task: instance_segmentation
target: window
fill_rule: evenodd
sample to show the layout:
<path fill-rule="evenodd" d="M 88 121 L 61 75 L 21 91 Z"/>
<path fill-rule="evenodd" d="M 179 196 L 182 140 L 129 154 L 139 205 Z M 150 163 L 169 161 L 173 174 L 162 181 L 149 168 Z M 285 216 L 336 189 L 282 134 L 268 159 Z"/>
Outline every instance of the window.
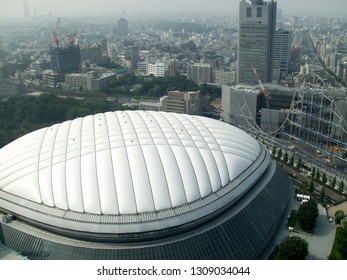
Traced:
<path fill-rule="evenodd" d="M 252 8 L 251 7 L 247 7 L 246 13 L 246 17 L 252 17 Z"/>
<path fill-rule="evenodd" d="M 263 8 L 259 7 L 257 9 L 257 17 L 262 17 L 262 9 Z"/>

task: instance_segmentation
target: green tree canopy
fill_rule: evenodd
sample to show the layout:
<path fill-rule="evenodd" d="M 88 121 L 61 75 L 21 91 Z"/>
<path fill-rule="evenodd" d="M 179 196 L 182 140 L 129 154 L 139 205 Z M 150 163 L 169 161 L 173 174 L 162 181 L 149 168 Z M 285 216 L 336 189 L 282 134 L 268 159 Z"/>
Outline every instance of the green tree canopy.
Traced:
<path fill-rule="evenodd" d="M 309 246 L 307 241 L 299 237 L 295 236 L 289 236 L 284 239 L 279 245 L 279 249 L 277 257 L 277 259 L 282 260 L 304 260 L 307 258 L 308 254 L 308 250 Z"/>
<path fill-rule="evenodd" d="M 339 191 L 342 192 L 344 191 L 344 182 L 342 179 L 339 185 Z"/>
<path fill-rule="evenodd" d="M 19 137 L 24 135 L 32 131 L 68 120 L 89 115 L 110 111 L 120 110 L 124 108 L 115 102 L 108 102 L 104 100 L 93 101 L 81 100 L 77 100 L 73 98 L 60 98 L 54 95 L 44 94 L 37 97 L 35 96 L 15 96 L 7 100 L 0 103 L 0 148 Z"/>
<path fill-rule="evenodd" d="M 318 216 L 318 207 L 316 203 L 312 200 L 308 200 L 310 201 L 304 203 L 300 205 L 298 212 L 298 223 L 301 229 L 308 232 L 312 232 L 316 224 L 316 219 Z"/>
<path fill-rule="evenodd" d="M 308 188 L 308 191 L 311 195 L 313 193 L 314 189 L 314 184 L 313 180 L 311 180 Z"/>
<path fill-rule="evenodd" d="M 288 153 L 286 150 L 283 157 L 283 160 L 286 164 L 288 161 Z"/>
<path fill-rule="evenodd" d="M 343 210 L 337 210 L 335 213 L 334 217 L 335 221 L 336 224 L 340 224 L 342 219 L 343 219 L 344 215 L 345 215 Z"/>
<path fill-rule="evenodd" d="M 340 231 L 338 237 L 337 235 L 338 248 L 337 250 L 341 253 L 344 259 L 347 259 L 347 222 L 345 222 L 344 221 L 342 230 Z"/>

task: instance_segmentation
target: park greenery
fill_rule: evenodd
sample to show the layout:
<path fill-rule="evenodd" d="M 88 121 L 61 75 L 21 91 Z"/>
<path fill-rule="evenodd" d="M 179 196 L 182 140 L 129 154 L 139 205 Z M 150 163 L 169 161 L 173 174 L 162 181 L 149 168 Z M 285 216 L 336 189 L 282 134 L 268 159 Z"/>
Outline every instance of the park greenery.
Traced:
<path fill-rule="evenodd" d="M 338 226 L 336 229 L 336 233 L 334 242 L 332 250 L 328 258 L 328 259 L 333 260 L 340 260 L 347 259 L 347 221 L 346 221 L 342 223 L 342 226 Z"/>
<path fill-rule="evenodd" d="M 297 236 L 288 236 L 279 244 L 278 249 L 277 257 L 275 257 L 279 260 L 304 260 L 307 258 L 308 254 L 308 242 L 305 240 Z"/>
<path fill-rule="evenodd" d="M 93 101 L 81 100 L 77 100 L 73 98 L 60 98 L 54 95 L 45 94 L 38 96 L 16 96 L 0 103 L 0 148 L 17 138 L 37 129 L 79 117 L 102 112 L 119 110 L 125 108 L 115 102 L 108 102 L 105 100 Z"/>
<path fill-rule="evenodd" d="M 298 226 L 299 224 L 301 230 L 308 232 L 312 232 L 316 224 L 316 219 L 318 216 L 318 207 L 316 203 L 312 200 L 307 201 L 301 204 L 298 210 Z"/>
<path fill-rule="evenodd" d="M 198 85 L 191 80 L 189 80 L 184 76 L 178 75 L 171 77 L 163 78 L 151 76 L 136 76 L 133 74 L 128 74 L 124 76 L 114 80 L 102 90 L 105 93 L 110 96 L 129 96 L 136 99 L 145 98 L 159 98 L 167 94 L 168 91 L 179 91 L 183 92 L 194 91 L 200 91 L 201 95 L 221 96 L 221 88 L 212 86 L 206 84 Z"/>
<path fill-rule="evenodd" d="M 336 224 L 340 224 L 345 215 L 344 211 L 342 210 L 338 210 L 335 212 L 334 219 Z"/>
<path fill-rule="evenodd" d="M 45 94 L 38 96 L 18 96 L 12 97 L 0 103 L 0 148 L 19 137 L 24 135 L 32 131 L 57 123 L 92 114 L 109 111 L 121 110 L 125 108 L 116 102 L 107 102 L 105 99 L 99 98 L 94 101 L 88 100 L 78 100 L 72 97 L 62 98 L 58 97 L 59 92 L 51 92 L 51 94 Z M 211 100 L 217 97 L 221 96 L 221 89 L 206 84 L 198 85 L 192 81 L 183 76 L 178 75 L 173 77 L 164 78 L 148 77 L 138 77 L 132 74 L 128 74 L 115 80 L 102 90 L 107 96 L 126 97 L 138 99 L 157 98 L 166 95 L 168 91 L 200 91 L 202 95 L 208 96 Z M 105 96 L 100 93 L 100 97 Z"/>

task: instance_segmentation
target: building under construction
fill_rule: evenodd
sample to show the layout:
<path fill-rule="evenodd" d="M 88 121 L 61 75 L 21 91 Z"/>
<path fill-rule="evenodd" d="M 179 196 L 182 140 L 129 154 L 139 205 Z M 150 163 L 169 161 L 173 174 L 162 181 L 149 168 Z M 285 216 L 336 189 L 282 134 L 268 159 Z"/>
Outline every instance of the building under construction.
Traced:
<path fill-rule="evenodd" d="M 58 73 L 75 73 L 80 72 L 81 61 L 80 48 L 78 45 L 69 45 L 65 46 L 51 46 L 50 51 L 51 61 L 51 65 L 53 72 Z"/>
<path fill-rule="evenodd" d="M 65 73 L 73 73 L 80 72 L 81 66 L 81 55 L 80 48 L 76 42 L 74 36 L 69 35 L 66 42 L 62 43 L 59 36 L 60 18 L 57 19 L 55 30 L 52 35 L 52 45 L 50 49 L 51 68 L 54 73 L 62 74 Z"/>

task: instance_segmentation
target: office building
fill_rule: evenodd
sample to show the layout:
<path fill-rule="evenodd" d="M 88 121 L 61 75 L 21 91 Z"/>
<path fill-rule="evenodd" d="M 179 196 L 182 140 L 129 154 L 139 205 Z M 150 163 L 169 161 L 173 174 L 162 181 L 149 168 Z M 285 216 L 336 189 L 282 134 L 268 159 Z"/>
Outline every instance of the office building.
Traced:
<path fill-rule="evenodd" d="M 147 67 L 147 75 L 152 75 L 156 77 L 159 77 L 164 78 L 167 72 L 168 72 L 169 66 L 166 62 L 155 62 L 154 64 L 150 63 L 146 65 Z"/>
<path fill-rule="evenodd" d="M 228 85 L 235 84 L 236 80 L 236 74 L 237 76 L 236 70 L 216 70 L 215 73 L 215 83 L 221 85 Z"/>
<path fill-rule="evenodd" d="M 110 83 L 117 78 L 117 74 L 113 73 L 104 73 L 100 75 L 99 75 L 94 71 L 89 71 L 91 72 L 80 74 L 82 73 L 78 73 L 66 74 L 65 77 L 65 83 L 69 85 L 74 89 L 79 89 L 84 91 L 95 92 L 99 92 L 106 86 Z"/>
<path fill-rule="evenodd" d="M 278 29 L 275 33 L 274 56 L 274 66 L 273 79 L 278 81 L 282 78 L 289 73 L 289 66 L 291 58 L 291 32 L 288 30 Z"/>
<path fill-rule="evenodd" d="M 252 68 L 255 68 L 262 82 L 272 82 L 273 78 L 274 48 L 276 20 L 277 1 L 266 2 L 261 0 L 253 0 L 249 1 L 241 0 L 239 7 L 239 29 L 238 52 L 237 59 L 238 63 L 237 84 L 256 84 L 257 82 L 256 76 Z"/>
<path fill-rule="evenodd" d="M 166 112 L 183 113 L 191 115 L 199 115 L 201 112 L 201 97 L 200 92 L 187 92 L 173 91 L 169 91 L 166 97 L 162 99 L 161 104 L 162 102 L 162 110 Z"/>
<path fill-rule="evenodd" d="M 129 31 L 128 30 L 128 23 L 127 19 L 123 18 L 122 18 L 118 20 L 118 28 L 117 30 L 119 35 L 127 35 Z"/>
<path fill-rule="evenodd" d="M 212 68 L 210 64 L 206 63 L 195 63 L 192 65 L 188 65 L 187 68 L 187 78 L 188 80 L 192 80 L 197 84 L 199 85 L 205 83 L 211 83 L 212 81 Z"/>
<path fill-rule="evenodd" d="M 242 130 L 228 124 L 209 118 L 162 112 L 136 111 L 119 111 L 92 115 L 53 125 L 30 133 L 0 149 L 0 216 L 0 243 L 30 259 L 42 260 L 47 259 L 138 259 L 171 259 L 175 260 L 196 259 L 258 259 L 273 243 L 274 235 L 288 213 L 286 208 L 292 196 L 292 185 L 285 171 L 278 166 L 265 147 Z M 6 214 L 18 219 L 13 220 Z"/>

